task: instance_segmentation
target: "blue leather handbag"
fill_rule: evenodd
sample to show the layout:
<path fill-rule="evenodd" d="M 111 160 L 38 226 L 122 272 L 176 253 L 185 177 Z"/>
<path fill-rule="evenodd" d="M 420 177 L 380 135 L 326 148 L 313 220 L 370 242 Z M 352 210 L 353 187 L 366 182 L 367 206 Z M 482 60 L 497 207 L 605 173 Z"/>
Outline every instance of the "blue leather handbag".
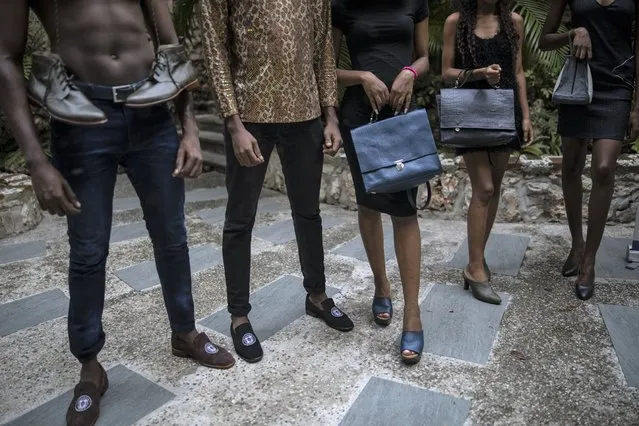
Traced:
<path fill-rule="evenodd" d="M 376 122 L 371 116 L 371 123 L 357 128 L 351 131 L 353 143 L 361 171 L 366 193 L 390 193 L 408 190 L 415 188 L 441 173 L 442 169 L 426 110 L 421 109 Z"/>

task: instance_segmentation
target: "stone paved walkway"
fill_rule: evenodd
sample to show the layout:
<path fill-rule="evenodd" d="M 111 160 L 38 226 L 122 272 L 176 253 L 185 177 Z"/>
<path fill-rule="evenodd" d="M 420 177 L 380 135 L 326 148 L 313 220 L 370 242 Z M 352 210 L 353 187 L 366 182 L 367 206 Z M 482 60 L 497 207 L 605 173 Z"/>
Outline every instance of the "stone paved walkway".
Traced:
<path fill-rule="evenodd" d="M 252 263 L 254 309 L 251 316 L 266 353 L 259 364 L 238 363 L 231 371 L 213 371 L 169 355 L 170 332 L 139 206 L 126 179 L 121 179 L 117 187 L 112 240 L 107 273 L 107 299 L 104 320 L 108 342 L 100 358 L 109 371 L 111 386 L 102 403 L 102 416 L 97 425 L 379 425 L 546 424 L 639 425 L 639 270 L 624 269 L 624 248 L 633 232 L 630 227 L 609 227 L 598 267 L 601 273 L 595 298 L 585 303 L 574 298 L 570 281 L 558 273 L 568 246 L 566 225 L 498 225 L 489 245 L 488 262 L 495 274 L 494 285 L 505 301 L 500 307 L 480 303 L 461 287 L 460 265 L 465 261 L 465 223 L 423 219 L 422 312 L 427 346 L 421 363 L 410 368 L 400 364 L 398 344 L 401 327 L 402 296 L 389 223 L 385 227 L 388 265 L 397 315 L 391 326 L 383 329 L 373 323 L 370 308 L 373 287 L 353 212 L 323 205 L 328 286 L 338 303 L 354 318 L 356 329 L 342 334 L 303 314 L 304 295 L 286 197 L 265 190 L 256 225 Z M 48 217 L 37 229 L 15 239 L 0 241 L 0 424 L 60 426 L 78 374 L 77 365 L 68 350 L 65 316 L 68 302 L 66 275 L 68 247 L 63 219 Z M 189 186 L 187 216 L 194 278 L 197 324 L 231 350 L 220 249 L 225 197 L 221 175 L 209 174 Z"/>

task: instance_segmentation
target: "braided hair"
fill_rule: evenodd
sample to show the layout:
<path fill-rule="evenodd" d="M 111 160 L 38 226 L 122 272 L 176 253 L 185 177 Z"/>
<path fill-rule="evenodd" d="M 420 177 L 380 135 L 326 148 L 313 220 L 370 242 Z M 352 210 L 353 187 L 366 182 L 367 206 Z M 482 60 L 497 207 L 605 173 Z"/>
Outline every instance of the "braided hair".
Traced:
<path fill-rule="evenodd" d="M 456 47 L 465 66 L 470 67 L 478 66 L 476 43 L 476 38 L 474 34 L 477 22 L 477 0 L 456 0 L 460 16 L 457 29 L 456 42 Z M 512 9 L 510 0 L 499 0 L 496 5 L 496 12 L 499 23 L 499 31 L 505 32 L 514 58 L 516 58 L 518 53 L 518 44 L 519 36 L 514 26 L 511 13 Z"/>

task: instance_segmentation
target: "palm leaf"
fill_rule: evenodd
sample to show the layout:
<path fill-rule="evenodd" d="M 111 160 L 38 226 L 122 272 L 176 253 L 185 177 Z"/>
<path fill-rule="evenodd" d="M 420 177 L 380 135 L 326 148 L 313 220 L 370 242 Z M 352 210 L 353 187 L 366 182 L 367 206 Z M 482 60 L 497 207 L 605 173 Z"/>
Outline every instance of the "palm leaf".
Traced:
<path fill-rule="evenodd" d="M 550 72 L 554 74 L 558 73 L 563 65 L 568 51 L 567 47 L 559 50 L 542 52 L 538 48 L 538 44 L 541 37 L 545 20 L 549 10 L 549 3 L 536 0 L 516 0 L 514 3 L 514 11 L 518 13 L 522 16 L 524 23 L 524 66 L 528 68 L 539 62 Z M 558 31 L 561 32 L 567 31 L 566 27 L 562 24 Z"/>
<path fill-rule="evenodd" d="M 195 7 L 199 0 L 175 0 L 173 7 L 173 19 L 176 32 L 178 36 L 188 38 L 191 34 L 193 28 L 195 16 Z"/>

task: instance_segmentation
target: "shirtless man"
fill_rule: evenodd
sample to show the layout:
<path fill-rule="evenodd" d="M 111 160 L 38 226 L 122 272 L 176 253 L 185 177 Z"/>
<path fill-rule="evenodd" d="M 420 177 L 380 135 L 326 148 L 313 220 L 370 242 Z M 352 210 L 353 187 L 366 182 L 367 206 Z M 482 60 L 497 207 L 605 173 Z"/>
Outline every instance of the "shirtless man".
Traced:
<path fill-rule="evenodd" d="M 67 423 L 71 425 L 93 425 L 99 415 L 100 398 L 108 386 L 108 378 L 96 357 L 106 341 L 101 322 L 105 292 L 105 270 L 112 216 L 112 201 L 118 164 L 123 164 L 139 196 L 154 249 L 156 264 L 172 331 L 171 346 L 174 355 L 193 358 L 202 365 L 215 368 L 229 368 L 236 362 L 227 351 L 211 343 L 206 335 L 195 330 L 189 256 L 184 218 L 184 179 L 199 176 L 202 168 L 201 151 L 189 95 L 184 92 L 176 100 L 175 104 L 183 128 L 183 138 L 179 140 L 166 105 L 137 109 L 125 108 L 122 102 L 150 74 L 155 52 L 146 34 L 155 34 L 150 11 L 153 6 L 160 45 L 178 43 L 166 0 L 10 0 L 0 6 L 0 105 L 27 161 L 35 193 L 42 208 L 52 214 L 67 215 L 70 247 L 69 283 L 70 301 L 68 327 L 71 352 L 81 363 L 80 379 L 67 413 Z M 53 165 L 49 162 L 40 145 L 28 103 L 21 63 L 27 37 L 29 6 L 35 11 L 51 39 L 52 47 L 76 78 L 76 85 L 108 118 L 107 123 L 93 126 L 76 126 L 56 121 L 52 122 L 52 145 Z"/>

